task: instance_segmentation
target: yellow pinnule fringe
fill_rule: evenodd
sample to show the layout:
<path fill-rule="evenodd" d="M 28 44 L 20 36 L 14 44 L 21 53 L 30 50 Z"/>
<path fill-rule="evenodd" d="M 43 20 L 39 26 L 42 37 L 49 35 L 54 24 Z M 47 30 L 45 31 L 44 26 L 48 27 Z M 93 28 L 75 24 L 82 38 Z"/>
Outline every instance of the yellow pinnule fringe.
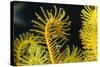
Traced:
<path fill-rule="evenodd" d="M 84 7 L 86 8 L 81 11 L 82 12 L 81 17 L 83 21 L 82 22 L 82 29 L 80 29 L 80 37 L 83 47 L 84 51 L 85 61 L 90 61 L 97 60 L 97 14 L 96 14 L 97 12 L 97 8 L 92 6 L 90 7 L 91 6 L 86 6 Z"/>

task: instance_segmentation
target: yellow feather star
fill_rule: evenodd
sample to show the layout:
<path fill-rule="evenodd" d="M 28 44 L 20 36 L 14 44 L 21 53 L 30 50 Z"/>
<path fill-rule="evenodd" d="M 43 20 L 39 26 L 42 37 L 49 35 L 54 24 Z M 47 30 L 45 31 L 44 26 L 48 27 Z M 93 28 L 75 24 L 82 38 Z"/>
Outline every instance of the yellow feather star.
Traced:
<path fill-rule="evenodd" d="M 45 12 L 42 7 L 40 7 L 45 19 L 44 19 L 37 13 L 34 14 L 37 16 L 37 17 L 39 21 L 32 20 L 33 23 L 35 24 L 32 26 L 37 28 L 33 28 L 29 31 L 33 31 L 38 33 L 41 38 L 41 40 L 43 40 L 46 42 L 43 44 L 46 44 L 48 48 L 49 53 L 51 61 L 52 64 L 56 63 L 60 63 L 61 61 L 60 62 L 61 58 L 60 49 L 66 42 L 66 38 L 68 41 L 68 36 L 71 34 L 67 33 L 65 32 L 67 32 L 71 29 L 67 27 L 71 27 L 70 26 L 71 21 L 69 21 L 69 17 L 68 15 L 66 19 L 64 19 L 65 13 L 65 12 L 63 8 L 59 8 L 59 13 L 56 6 L 54 6 L 55 11 L 54 12 L 54 16 L 53 14 L 53 10 L 48 11 L 48 10 Z M 62 45 L 61 44 L 60 46 L 61 42 L 63 42 Z M 59 38 L 60 40 L 58 43 Z M 38 28 L 37 30 L 35 29 Z M 40 21 L 42 22 L 39 22 Z"/>
<path fill-rule="evenodd" d="M 91 6 L 86 6 L 84 7 L 86 8 L 81 11 L 82 12 L 81 17 L 83 21 L 82 22 L 82 29 L 80 29 L 80 37 L 83 47 L 84 51 L 85 61 L 92 61 L 97 60 L 97 13 L 96 15 L 97 11 L 97 8 L 92 6 L 90 7 Z"/>
<path fill-rule="evenodd" d="M 84 58 L 86 60 L 84 61 L 89 61 L 90 57 L 93 61 L 93 59 L 96 59 L 96 51 L 97 45 L 96 47 L 97 41 L 96 42 L 97 35 L 96 37 L 97 31 L 96 25 L 97 27 L 96 20 L 96 9 L 90 9 L 90 7 L 84 7 L 86 8 L 82 10 L 81 18 L 83 19 L 83 26 L 81 30 L 80 31 L 80 37 L 82 40 L 83 49 L 85 49 L 86 50 L 82 53 L 80 52 L 82 52 L 77 46 L 76 48 L 73 44 L 73 48 L 67 46 L 65 50 L 61 51 L 61 48 L 66 46 L 66 42 L 69 40 L 68 38 L 70 34 L 71 33 L 67 33 L 70 31 L 70 27 L 71 21 L 69 21 L 69 16 L 67 16 L 67 19 L 65 15 L 66 15 L 65 10 L 63 8 L 59 8 L 59 10 L 57 10 L 57 8 L 54 4 L 54 12 L 53 9 L 49 10 L 46 11 L 46 13 L 42 7 L 40 7 L 43 14 L 43 16 L 40 16 L 36 11 L 35 14 L 36 15 L 38 20 L 32 20 L 33 24 L 33 28 L 29 30 L 36 33 L 34 36 L 33 34 L 26 32 L 24 35 L 24 33 L 18 38 L 14 41 L 14 50 L 13 48 L 14 54 L 14 58 L 16 65 L 25 65 L 42 64 L 46 64 L 50 63 L 54 64 L 57 63 L 74 62 L 79 62 L 83 61 Z M 41 45 L 41 44 L 45 44 L 47 47 Z M 83 57 L 85 56 L 86 58 Z M 89 54 L 91 55 L 88 55 Z"/>

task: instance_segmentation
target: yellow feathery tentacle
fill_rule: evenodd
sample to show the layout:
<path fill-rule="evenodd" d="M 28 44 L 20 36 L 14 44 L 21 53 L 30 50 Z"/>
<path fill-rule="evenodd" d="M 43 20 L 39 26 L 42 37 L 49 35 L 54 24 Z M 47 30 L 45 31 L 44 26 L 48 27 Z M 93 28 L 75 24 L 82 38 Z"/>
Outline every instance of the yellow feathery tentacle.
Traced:
<path fill-rule="evenodd" d="M 59 8 L 59 13 L 56 6 L 54 5 L 55 12 L 54 10 L 54 16 L 51 8 L 50 12 L 49 10 L 47 10 L 47 14 L 42 7 L 40 7 L 45 18 L 44 20 L 38 13 L 36 13 L 34 14 L 38 17 L 36 18 L 42 22 L 34 21 L 32 22 L 35 23 L 33 27 L 35 28 L 30 29 L 30 31 L 33 31 L 38 33 L 40 37 L 41 35 L 41 38 L 42 36 L 41 41 L 42 39 L 46 41 L 45 42 L 44 44 L 46 44 L 48 48 L 49 53 L 51 61 L 51 63 L 54 63 L 52 64 L 56 63 L 60 63 L 61 56 L 60 51 L 61 47 L 65 44 L 67 38 L 68 41 L 68 36 L 71 34 L 67 33 L 65 32 L 67 32 L 71 29 L 69 28 L 70 26 L 71 21 L 69 21 L 69 16 L 66 16 L 68 17 L 64 19 L 65 13 L 64 9 L 63 8 Z M 36 30 L 35 26 L 36 27 L 39 29 Z M 61 43 L 63 44 L 61 45 L 60 46 Z M 63 43 L 61 42 L 65 42 Z M 39 26 L 41 27 L 38 27 Z"/>
<path fill-rule="evenodd" d="M 45 47 L 44 46 L 36 45 L 40 42 L 36 40 L 38 39 L 36 38 L 35 38 L 33 34 L 27 32 L 24 34 L 23 32 L 22 36 L 21 34 L 19 38 L 16 38 L 15 42 L 14 40 L 14 50 L 13 48 L 14 56 L 14 61 L 17 66 L 22 65 L 28 65 L 39 64 L 43 64 L 50 63 L 49 60 L 48 54 L 49 56 L 48 52 L 47 52 Z"/>
<path fill-rule="evenodd" d="M 84 51 L 85 61 L 90 61 L 97 60 L 97 13 L 96 15 L 97 11 L 97 8 L 92 6 L 86 6 L 84 7 L 86 8 L 81 11 L 82 12 L 81 17 L 83 21 L 82 22 L 82 29 L 80 29 L 80 37 L 83 47 Z"/>
<path fill-rule="evenodd" d="M 24 55 L 21 57 L 20 58 L 19 56 L 20 62 L 21 60 L 20 65 L 27 65 L 40 64 L 46 64 L 50 63 L 50 61 L 48 51 L 46 51 L 45 47 L 42 47 L 38 45 L 30 45 L 30 46 L 27 51 L 26 55 Z"/>
<path fill-rule="evenodd" d="M 20 41 L 17 37 L 16 40 L 14 42 L 14 49 L 13 50 L 15 54 L 14 54 L 16 66 L 17 65 L 21 64 L 20 63 L 19 57 L 22 55 L 23 55 L 23 50 L 21 54 L 20 52 L 22 48 L 23 47 L 30 43 L 34 43 L 33 42 L 32 38 L 33 34 L 28 34 L 28 32 L 26 32 L 26 36 L 24 33 L 22 37 L 22 35 L 20 35 Z"/>
<path fill-rule="evenodd" d="M 56 15 L 57 14 L 56 11 L 57 12 L 56 8 L 57 10 L 56 6 L 54 6 L 55 8 L 55 15 L 53 16 L 52 11 L 51 9 L 51 12 L 48 12 L 49 19 L 47 23 L 46 24 L 45 31 L 45 35 L 46 41 L 49 51 L 49 52 L 51 59 L 52 63 L 60 63 L 61 54 L 60 53 L 60 48 L 65 44 L 63 44 L 61 47 L 58 47 L 60 43 L 64 41 L 64 43 L 67 42 L 64 40 L 69 38 L 66 37 L 67 34 L 67 36 L 71 34 L 65 33 L 65 30 L 66 29 L 66 31 L 68 31 L 70 30 L 70 28 L 67 29 L 65 28 L 67 27 L 63 28 L 63 26 L 68 26 L 67 24 L 69 23 L 70 25 L 70 21 L 67 20 L 66 25 L 64 23 L 66 22 L 62 22 L 62 20 L 65 15 L 65 11 L 61 8 L 60 7 L 58 15 Z M 61 38 L 58 43 L 57 42 L 56 44 L 57 40 L 60 38 Z M 52 44 L 56 43 L 55 45 L 55 46 Z M 51 40 L 56 39 L 53 41 Z"/>
<path fill-rule="evenodd" d="M 62 53 L 62 62 L 64 63 L 69 62 L 67 63 L 74 62 L 82 62 L 84 57 L 83 54 L 82 52 L 81 54 L 81 48 L 80 50 L 77 46 L 76 48 L 73 44 L 72 52 L 69 46 L 67 46 L 66 51 L 65 49 Z"/>

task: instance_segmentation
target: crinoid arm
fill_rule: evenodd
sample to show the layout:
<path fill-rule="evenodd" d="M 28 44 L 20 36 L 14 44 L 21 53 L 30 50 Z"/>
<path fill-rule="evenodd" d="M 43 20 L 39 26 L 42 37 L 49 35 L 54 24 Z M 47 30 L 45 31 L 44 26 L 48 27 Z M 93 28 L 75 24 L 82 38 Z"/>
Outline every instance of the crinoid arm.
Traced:
<path fill-rule="evenodd" d="M 62 53 L 62 62 L 64 63 L 68 62 L 66 63 L 75 62 L 82 62 L 84 57 L 82 51 L 81 53 L 81 49 L 80 49 L 77 47 L 76 47 L 73 45 L 72 51 L 68 45 L 67 47 Z"/>
<path fill-rule="evenodd" d="M 95 6 L 94 7 L 92 6 L 85 6 L 83 10 L 82 8 L 81 14 L 82 22 L 82 29 L 80 29 L 80 37 L 83 47 L 84 51 L 85 61 L 92 61 L 97 60 L 97 13 L 96 15 L 97 11 L 97 10 Z"/>
<path fill-rule="evenodd" d="M 49 56 L 48 52 L 46 47 L 39 45 L 38 44 L 37 38 L 34 38 L 36 37 L 32 34 L 27 32 L 22 34 L 18 37 L 20 38 L 16 38 L 14 41 L 14 46 L 13 50 L 14 56 L 14 63 L 18 66 L 26 65 L 41 64 L 46 64 L 50 63 Z"/>
<path fill-rule="evenodd" d="M 40 16 L 36 11 L 35 14 L 36 15 L 38 20 L 37 21 L 33 20 L 32 23 L 33 21 L 33 27 L 34 28 L 30 29 L 30 31 L 35 32 L 39 34 L 38 36 L 42 37 L 41 38 L 40 40 L 44 40 L 44 44 L 46 44 L 49 52 L 50 59 L 52 64 L 56 63 L 60 63 L 61 56 L 60 51 L 60 50 L 62 47 L 66 42 L 66 41 L 70 40 L 68 38 L 70 34 L 69 31 L 70 31 L 70 27 L 71 21 L 69 20 L 69 16 L 67 16 L 66 15 L 65 10 L 63 8 L 59 8 L 57 11 L 57 8 L 54 4 L 54 11 L 53 9 L 44 11 L 45 10 L 41 7 L 40 7 L 43 14 L 43 16 Z M 64 17 L 66 16 L 66 18 Z M 60 44 L 60 48 L 59 46 Z"/>

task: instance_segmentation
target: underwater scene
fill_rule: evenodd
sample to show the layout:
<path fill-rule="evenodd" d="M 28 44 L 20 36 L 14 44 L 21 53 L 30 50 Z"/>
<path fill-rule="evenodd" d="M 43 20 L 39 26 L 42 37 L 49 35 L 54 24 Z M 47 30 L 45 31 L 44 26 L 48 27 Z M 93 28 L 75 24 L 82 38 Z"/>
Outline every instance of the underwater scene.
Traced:
<path fill-rule="evenodd" d="M 92 5 L 83 5 L 65 4 L 49 3 L 31 2 L 16 1 L 12 1 L 11 4 L 11 65 L 16 66 L 34 65 L 45 64 L 54 64 L 69 63 L 82 62 L 86 62 L 97 61 L 97 7 Z"/>

